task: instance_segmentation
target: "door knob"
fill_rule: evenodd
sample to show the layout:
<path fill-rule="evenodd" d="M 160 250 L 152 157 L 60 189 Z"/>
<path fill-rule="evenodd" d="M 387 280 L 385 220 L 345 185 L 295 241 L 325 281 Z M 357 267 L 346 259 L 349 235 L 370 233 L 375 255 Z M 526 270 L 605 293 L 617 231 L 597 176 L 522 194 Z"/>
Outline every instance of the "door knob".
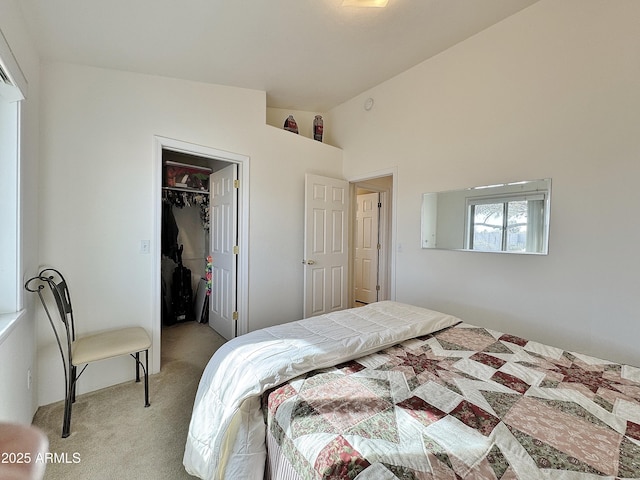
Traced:
<path fill-rule="evenodd" d="M 312 265 L 316 263 L 314 260 L 302 260 L 302 263 L 308 265 Z"/>

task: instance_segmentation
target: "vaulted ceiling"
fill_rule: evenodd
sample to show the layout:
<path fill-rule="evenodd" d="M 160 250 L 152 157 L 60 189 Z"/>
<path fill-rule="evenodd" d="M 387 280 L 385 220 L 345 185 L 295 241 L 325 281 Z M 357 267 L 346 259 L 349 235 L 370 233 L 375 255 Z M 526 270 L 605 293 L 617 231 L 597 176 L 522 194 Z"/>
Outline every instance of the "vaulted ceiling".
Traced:
<path fill-rule="evenodd" d="M 533 0 L 389 0 L 387 8 L 361 8 L 341 6 L 341 0 L 19 0 L 25 19 L 43 59 L 129 71 L 267 91 L 267 104 L 271 107 L 323 112 L 472 36 L 537 1 Z"/>

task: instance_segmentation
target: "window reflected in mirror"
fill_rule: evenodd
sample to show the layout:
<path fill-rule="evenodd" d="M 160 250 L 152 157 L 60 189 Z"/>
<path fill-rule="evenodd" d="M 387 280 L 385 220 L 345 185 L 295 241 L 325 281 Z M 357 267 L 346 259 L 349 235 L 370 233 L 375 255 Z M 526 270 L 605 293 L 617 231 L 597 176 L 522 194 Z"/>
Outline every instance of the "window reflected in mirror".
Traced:
<path fill-rule="evenodd" d="M 422 209 L 422 248 L 529 254 L 547 254 L 551 180 L 522 181 L 504 184 L 469 188 L 460 190 L 424 194 Z"/>

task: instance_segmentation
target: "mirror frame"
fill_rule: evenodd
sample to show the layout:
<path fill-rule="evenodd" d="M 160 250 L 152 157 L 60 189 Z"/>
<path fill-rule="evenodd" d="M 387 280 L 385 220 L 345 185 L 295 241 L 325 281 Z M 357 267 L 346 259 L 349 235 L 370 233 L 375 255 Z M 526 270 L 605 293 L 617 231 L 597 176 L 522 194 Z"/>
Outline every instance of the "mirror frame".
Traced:
<path fill-rule="evenodd" d="M 548 255 L 551 189 L 551 177 L 542 179 L 521 181 L 465 188 L 463 189 L 426 193 L 422 194 L 421 217 L 421 248 L 428 250 L 443 250 L 534 255 Z M 471 233 L 472 223 L 470 207 L 490 203 L 506 203 L 523 200 L 530 201 L 534 200 L 542 201 L 538 224 L 541 231 L 527 238 L 529 242 L 540 245 L 535 251 L 505 250 L 504 240 L 500 250 L 468 248 L 473 241 Z M 503 231 L 507 231 L 507 225 L 503 225 Z"/>

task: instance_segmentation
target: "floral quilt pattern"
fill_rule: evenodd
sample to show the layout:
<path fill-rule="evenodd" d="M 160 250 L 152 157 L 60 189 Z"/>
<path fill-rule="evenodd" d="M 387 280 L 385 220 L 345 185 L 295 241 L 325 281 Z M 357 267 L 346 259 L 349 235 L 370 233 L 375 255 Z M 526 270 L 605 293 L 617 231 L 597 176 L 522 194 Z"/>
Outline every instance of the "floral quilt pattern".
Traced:
<path fill-rule="evenodd" d="M 460 324 L 429 335 L 413 339 L 371 355 L 297 378 L 267 393 L 266 408 L 268 430 L 302 479 L 340 479 L 371 478 L 413 480 L 442 479 L 486 479 L 585 478 L 640 478 L 640 369 L 561 350 L 514 336 L 466 324 Z"/>

